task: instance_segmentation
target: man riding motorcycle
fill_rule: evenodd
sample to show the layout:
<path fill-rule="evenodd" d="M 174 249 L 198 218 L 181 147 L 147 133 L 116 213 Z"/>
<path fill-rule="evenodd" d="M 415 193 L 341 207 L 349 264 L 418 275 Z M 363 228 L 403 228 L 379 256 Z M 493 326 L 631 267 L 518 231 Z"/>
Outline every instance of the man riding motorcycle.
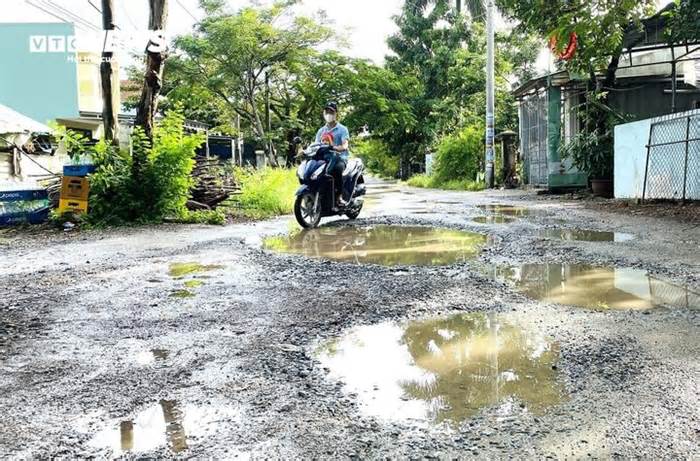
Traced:
<path fill-rule="evenodd" d="M 326 160 L 329 162 L 328 172 L 333 176 L 338 201 L 337 205 L 341 207 L 346 205 L 346 201 L 343 199 L 341 191 L 342 175 L 346 167 L 349 156 L 349 132 L 347 128 L 338 122 L 338 107 L 336 102 L 329 102 L 325 105 L 323 114 L 326 124 L 319 129 L 316 136 L 316 143 L 321 143 L 326 142 L 331 146 L 336 155 L 329 155 Z"/>

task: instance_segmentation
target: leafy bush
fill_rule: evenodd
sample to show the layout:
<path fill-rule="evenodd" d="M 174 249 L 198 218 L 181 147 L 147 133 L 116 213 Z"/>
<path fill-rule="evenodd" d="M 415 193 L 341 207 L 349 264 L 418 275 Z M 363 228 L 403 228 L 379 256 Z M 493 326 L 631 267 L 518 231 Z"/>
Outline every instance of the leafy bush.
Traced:
<path fill-rule="evenodd" d="M 131 153 L 119 149 L 102 141 L 95 147 L 94 160 L 96 172 L 91 175 L 90 209 L 89 220 L 96 224 L 121 224 L 131 222 L 161 222 L 166 218 L 189 222 L 193 220 L 186 206 L 192 184 L 191 172 L 194 166 L 195 151 L 204 141 L 203 135 L 185 135 L 184 130 L 184 118 L 179 113 L 172 111 L 154 129 L 152 144 L 139 128 L 134 129 L 131 139 Z M 204 214 L 199 213 L 195 220 L 202 220 Z"/>
<path fill-rule="evenodd" d="M 608 179 L 612 177 L 614 161 L 614 148 L 612 135 L 608 132 L 600 136 L 597 130 L 589 133 L 579 133 L 566 143 L 560 146 L 559 151 L 562 158 L 569 158 L 577 169 L 589 175 L 591 179 Z"/>
<path fill-rule="evenodd" d="M 356 155 L 362 159 L 367 169 L 374 174 L 383 178 L 394 178 L 398 176 L 400 168 L 400 158 L 396 155 L 392 155 L 391 149 L 383 141 L 376 139 L 364 139 L 354 142 L 351 150 Z"/>
<path fill-rule="evenodd" d="M 431 176 L 423 174 L 411 177 L 406 183 L 410 186 L 424 188 L 429 188 L 460 191 L 479 191 L 485 189 L 485 184 L 482 182 L 467 180 L 469 179 L 442 181 L 438 180 L 435 176 Z"/>
<path fill-rule="evenodd" d="M 438 183 L 443 184 L 453 180 L 462 181 L 475 179 L 476 175 L 479 170 L 479 162 L 483 154 L 484 150 L 482 139 L 483 131 L 479 126 L 469 126 L 457 134 L 448 136 L 442 139 L 437 148 L 435 155 L 433 171 L 433 175 Z"/>
<path fill-rule="evenodd" d="M 419 174 L 413 176 L 406 181 L 409 186 L 423 188 L 434 188 L 434 177 L 426 174 Z"/>
<path fill-rule="evenodd" d="M 222 225 L 226 223 L 226 214 L 217 208 L 216 210 L 210 210 L 188 211 L 186 215 L 182 218 L 178 219 L 178 222 L 190 224 L 199 224 Z"/>
<path fill-rule="evenodd" d="M 295 193 L 299 186 L 295 169 L 280 169 L 266 168 L 257 170 L 248 168 L 236 168 L 236 178 L 241 188 L 241 194 L 235 198 L 235 203 L 243 216 L 255 219 L 260 219 L 278 215 L 291 214 L 293 210 Z"/>

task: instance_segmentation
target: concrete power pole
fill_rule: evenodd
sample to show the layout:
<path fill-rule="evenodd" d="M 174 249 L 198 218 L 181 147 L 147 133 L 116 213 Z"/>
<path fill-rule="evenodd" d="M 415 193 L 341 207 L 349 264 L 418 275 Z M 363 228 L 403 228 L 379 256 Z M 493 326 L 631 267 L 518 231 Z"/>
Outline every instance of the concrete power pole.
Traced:
<path fill-rule="evenodd" d="M 487 40 L 487 52 L 486 107 L 486 134 L 485 139 L 486 143 L 485 162 L 485 178 L 487 188 L 494 188 L 494 164 L 495 154 L 494 149 L 495 127 L 495 57 L 494 4 L 494 0 L 486 0 L 486 18 Z"/>
<path fill-rule="evenodd" d="M 100 66 L 102 97 L 103 103 L 103 112 L 104 136 L 106 141 L 114 145 L 118 145 L 118 107 L 114 96 L 115 90 L 118 91 L 119 80 L 115 82 L 114 71 L 112 66 L 113 56 L 112 50 L 106 50 L 107 46 L 112 46 L 113 37 L 111 37 L 115 28 L 113 17 L 113 7 L 112 0 L 102 0 L 102 17 L 103 27 L 105 35 L 104 44 Z M 117 88 L 113 88 L 116 83 Z"/>

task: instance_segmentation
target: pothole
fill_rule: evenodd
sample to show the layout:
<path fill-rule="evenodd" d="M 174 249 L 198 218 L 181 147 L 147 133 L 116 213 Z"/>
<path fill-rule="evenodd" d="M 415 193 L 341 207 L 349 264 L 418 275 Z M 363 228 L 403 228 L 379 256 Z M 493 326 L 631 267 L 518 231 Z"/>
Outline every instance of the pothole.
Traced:
<path fill-rule="evenodd" d="M 98 433 L 91 442 L 92 447 L 111 449 L 115 457 L 130 453 L 138 453 L 147 452 L 166 447 L 171 453 L 176 454 L 185 451 L 193 440 L 206 436 L 215 430 L 218 422 L 231 419 L 238 414 L 229 408 L 200 407 L 191 405 L 186 406 L 177 401 L 171 400 L 162 400 L 156 404 L 144 410 L 131 419 L 118 422 Z"/>
<path fill-rule="evenodd" d="M 526 264 L 521 266 L 499 267 L 492 269 L 492 276 L 496 279 L 514 284 L 516 288 L 531 298 L 541 301 L 597 309 L 645 310 L 662 306 L 678 308 L 700 308 L 700 293 L 693 292 L 685 285 L 671 283 L 650 275 L 642 270 L 627 268 L 609 268 L 584 265 L 550 264 Z"/>
<path fill-rule="evenodd" d="M 501 415 L 526 411 L 541 415 L 547 408 L 561 402 L 564 397 L 564 389 L 557 375 L 558 346 L 533 329 L 526 327 L 524 319 L 498 314 L 471 313 L 400 324 L 390 322 L 356 328 L 339 338 L 322 345 L 316 355 L 333 378 L 344 382 L 346 392 L 356 395 L 361 411 L 366 415 L 394 422 L 418 421 L 436 423 L 446 421 L 461 422 L 474 416 L 483 409 L 496 408 Z"/>
<path fill-rule="evenodd" d="M 512 217 L 506 216 L 482 216 L 480 217 L 475 217 L 472 221 L 479 224 L 508 224 L 517 221 L 517 219 Z"/>
<path fill-rule="evenodd" d="M 543 214 L 540 212 L 542 211 L 534 210 L 529 208 L 512 205 L 496 204 L 491 204 L 487 205 L 477 205 L 476 208 L 491 214 L 504 216 L 523 217 Z"/>
<path fill-rule="evenodd" d="M 200 263 L 196 262 L 182 262 L 180 263 L 172 263 L 169 268 L 169 275 L 174 278 L 180 278 L 189 275 L 197 273 L 208 272 L 225 268 L 221 265 L 204 265 Z"/>
<path fill-rule="evenodd" d="M 376 264 L 388 266 L 403 265 L 448 265 L 476 258 L 489 239 L 483 234 L 447 229 L 416 226 L 401 226 L 379 225 L 367 227 L 343 226 L 333 226 L 297 232 L 285 237 L 272 237 L 264 240 L 264 248 L 278 252 L 303 255 L 309 257 L 362 264 Z"/>
<path fill-rule="evenodd" d="M 540 231 L 539 235 L 544 238 L 571 241 L 605 242 L 625 242 L 635 239 L 634 235 L 625 233 L 602 231 L 597 231 L 577 229 L 547 229 Z"/>
<path fill-rule="evenodd" d="M 183 299 L 192 298 L 196 296 L 197 295 L 193 292 L 189 290 L 185 289 L 179 289 L 171 291 L 170 297 L 174 298 Z"/>
<path fill-rule="evenodd" d="M 158 362 L 162 362 L 166 360 L 169 356 L 169 351 L 164 349 L 153 349 L 149 351 L 142 351 L 137 353 L 135 357 L 136 362 L 141 365 L 149 365 Z"/>

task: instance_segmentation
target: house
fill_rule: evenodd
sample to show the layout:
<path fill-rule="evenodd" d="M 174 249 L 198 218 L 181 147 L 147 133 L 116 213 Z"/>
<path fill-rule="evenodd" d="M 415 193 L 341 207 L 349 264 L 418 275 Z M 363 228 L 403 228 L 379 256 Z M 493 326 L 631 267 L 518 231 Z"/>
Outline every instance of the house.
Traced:
<path fill-rule="evenodd" d="M 59 172 L 66 158 L 54 152 L 49 144 L 42 145 L 41 140 L 37 140 L 36 135 L 49 133 L 52 129 L 20 113 L 0 104 L 0 186 L 14 186 L 18 183 L 35 184 L 38 179 L 45 178 L 55 172 Z M 18 151 L 21 146 L 26 153 L 22 154 Z"/>
<path fill-rule="evenodd" d="M 643 30 L 631 29 L 624 38 L 624 49 L 616 75 L 617 81 L 614 89 L 609 90 L 611 106 L 632 120 L 639 120 L 692 109 L 700 107 L 700 42 L 671 46 L 665 41 L 664 34 L 665 20 L 663 14 L 659 13 L 643 22 Z M 521 156 L 524 162 L 524 182 L 529 185 L 551 189 L 585 187 L 589 181 L 586 174 L 576 170 L 568 159 L 561 159 L 558 148 L 581 130 L 580 110 L 586 85 L 586 78 L 573 75 L 566 71 L 559 71 L 530 80 L 512 92 L 519 102 L 519 131 Z"/>

